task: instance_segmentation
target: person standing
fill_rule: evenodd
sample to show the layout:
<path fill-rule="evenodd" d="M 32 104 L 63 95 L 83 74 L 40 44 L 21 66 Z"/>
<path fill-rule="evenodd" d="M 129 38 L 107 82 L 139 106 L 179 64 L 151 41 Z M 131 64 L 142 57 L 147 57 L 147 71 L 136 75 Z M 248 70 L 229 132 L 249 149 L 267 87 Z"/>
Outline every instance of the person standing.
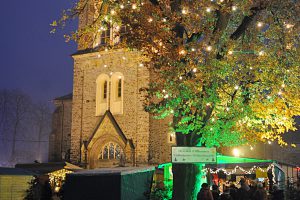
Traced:
<path fill-rule="evenodd" d="M 210 191 L 209 186 L 207 183 L 203 183 L 201 186 L 201 188 L 197 196 L 197 200 L 214 200 L 213 195 L 212 197 L 212 192 Z"/>
<path fill-rule="evenodd" d="M 234 183 L 231 183 L 229 189 L 230 196 L 231 196 L 233 200 L 238 200 L 238 190 L 236 186 L 235 187 Z"/>
<path fill-rule="evenodd" d="M 253 195 L 253 198 L 251 199 L 256 200 L 267 200 L 267 193 L 265 189 L 264 188 L 262 183 L 258 183 L 257 186 L 257 188 Z"/>
<path fill-rule="evenodd" d="M 220 193 L 219 188 L 217 185 L 213 185 L 212 188 L 212 192 L 211 190 L 212 194 L 214 200 L 218 200 L 219 198 Z"/>
<path fill-rule="evenodd" d="M 273 189 L 272 187 L 273 191 L 270 193 L 272 194 L 272 198 L 270 199 L 275 200 L 284 200 L 284 194 L 283 190 L 280 190 L 278 185 L 273 185 Z"/>
<path fill-rule="evenodd" d="M 233 200 L 233 199 L 230 194 L 230 190 L 229 189 L 225 189 L 227 190 L 224 190 L 223 194 L 220 196 L 220 200 Z"/>
<path fill-rule="evenodd" d="M 238 190 L 237 194 L 238 200 L 247 200 L 251 199 L 249 197 L 249 192 L 250 188 L 246 182 L 245 178 L 243 178 L 240 180 L 240 184 L 241 186 Z"/>

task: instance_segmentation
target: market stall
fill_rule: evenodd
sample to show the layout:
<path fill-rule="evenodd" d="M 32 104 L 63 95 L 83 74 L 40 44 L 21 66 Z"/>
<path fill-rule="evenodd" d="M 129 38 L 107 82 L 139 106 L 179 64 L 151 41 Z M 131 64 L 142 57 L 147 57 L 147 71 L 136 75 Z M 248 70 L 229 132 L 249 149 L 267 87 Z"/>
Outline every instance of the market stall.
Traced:
<path fill-rule="evenodd" d="M 276 161 L 250 158 L 245 158 L 228 156 L 217 154 L 217 160 L 216 164 L 208 164 L 203 167 L 202 170 L 204 173 L 206 181 L 211 184 L 215 184 L 225 186 L 231 183 L 238 184 L 240 179 L 243 177 L 250 181 L 262 182 L 267 187 L 271 187 L 274 183 L 278 184 L 282 189 L 285 184 L 285 173 L 283 169 L 279 165 Z M 159 165 L 157 169 L 158 173 L 163 171 L 164 176 L 162 181 L 166 184 L 170 184 L 172 181 L 172 163 L 165 163 L 160 165 Z"/>

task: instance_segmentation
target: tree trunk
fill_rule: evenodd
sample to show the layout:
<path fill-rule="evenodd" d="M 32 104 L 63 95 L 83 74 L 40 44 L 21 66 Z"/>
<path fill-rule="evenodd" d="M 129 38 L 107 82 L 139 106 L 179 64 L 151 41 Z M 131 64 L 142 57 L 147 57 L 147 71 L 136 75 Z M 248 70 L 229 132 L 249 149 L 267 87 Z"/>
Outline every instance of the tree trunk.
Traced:
<path fill-rule="evenodd" d="M 201 185 L 201 181 L 202 171 L 201 173 L 202 165 L 200 164 L 174 164 L 172 165 L 173 177 L 173 200 L 193 200 L 197 199 L 197 195 L 199 191 Z"/>
<path fill-rule="evenodd" d="M 202 171 L 204 164 L 195 163 L 187 164 L 177 164 L 173 163 L 172 165 L 173 179 L 173 200 L 193 200 L 197 199 L 197 195 L 200 189 L 201 184 L 201 178 L 203 174 Z M 176 136 L 177 146 L 188 146 L 192 147 L 196 145 L 195 140 L 196 142 L 196 136 L 192 133 L 188 134 L 184 134 L 176 132 Z"/>

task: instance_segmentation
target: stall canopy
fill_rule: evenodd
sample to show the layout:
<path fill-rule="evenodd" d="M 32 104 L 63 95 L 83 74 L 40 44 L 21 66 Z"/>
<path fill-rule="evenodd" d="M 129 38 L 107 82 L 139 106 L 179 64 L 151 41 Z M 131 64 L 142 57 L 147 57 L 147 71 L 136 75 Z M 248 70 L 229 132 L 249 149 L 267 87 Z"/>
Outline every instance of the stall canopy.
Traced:
<path fill-rule="evenodd" d="M 227 156 L 219 154 L 218 156 L 217 154 L 217 160 L 216 164 L 209 164 L 208 166 L 218 165 L 239 164 L 246 164 L 248 163 L 253 165 L 254 164 L 270 164 L 274 162 L 273 160 L 256 159 L 254 158 L 245 158 L 239 157 Z M 167 166 L 171 166 L 173 164 L 171 163 L 163 163 L 158 166 L 159 169 Z"/>
<path fill-rule="evenodd" d="M 64 170 L 73 171 L 77 171 L 82 170 L 82 168 L 67 162 L 54 162 L 52 163 L 32 163 L 20 164 L 16 164 L 15 168 L 19 168 L 27 170 L 40 174 L 47 174 L 56 171 L 64 169 Z"/>
<path fill-rule="evenodd" d="M 217 164 L 234 164 L 251 163 L 273 163 L 273 160 L 267 160 L 251 158 L 247 158 L 237 157 L 221 155 L 217 155 Z"/>

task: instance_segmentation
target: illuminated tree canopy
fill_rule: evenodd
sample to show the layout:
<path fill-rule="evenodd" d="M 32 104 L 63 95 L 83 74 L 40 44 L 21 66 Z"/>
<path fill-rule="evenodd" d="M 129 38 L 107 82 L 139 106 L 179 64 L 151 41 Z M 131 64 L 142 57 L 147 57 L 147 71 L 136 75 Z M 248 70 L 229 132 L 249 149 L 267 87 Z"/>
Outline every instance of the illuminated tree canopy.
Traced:
<path fill-rule="evenodd" d="M 139 52 L 143 62 L 141 66 L 147 67 L 152 75 L 149 87 L 140 91 L 145 92 L 146 102 L 146 109 L 158 118 L 173 117 L 171 126 L 176 133 L 177 146 L 229 146 L 243 144 L 250 145 L 259 141 L 276 141 L 282 146 L 288 145 L 282 138 L 284 132 L 296 129 L 294 117 L 300 115 L 300 27 L 300 0 L 199 0 L 80 0 L 74 7 L 63 12 L 61 19 L 52 23 L 54 32 L 58 26 L 64 26 L 69 19 L 79 16 L 79 21 L 85 21 L 86 26 L 80 25 L 78 30 L 66 36 L 66 41 L 73 40 L 79 43 L 79 49 L 91 49 L 95 51 L 100 51 L 118 48 Z M 197 184 L 199 177 L 199 167 L 193 164 L 185 165 L 173 165 L 174 184 L 173 191 L 173 199 L 194 199 L 198 191 Z M 104 44 L 98 41 L 106 30 L 113 30 L 115 38 L 122 38 L 118 44 L 110 41 Z M 86 13 L 93 13 L 92 18 Z"/>
<path fill-rule="evenodd" d="M 271 140 L 277 140 L 280 145 L 287 145 L 282 138 L 282 134 L 290 130 L 295 130 L 294 116 L 300 115 L 299 44 L 299 24 L 300 14 L 299 1 L 261 0 L 244 1 L 236 0 L 199 1 L 163 0 L 140 0 L 136 1 L 118 0 L 105 0 L 101 1 L 83 0 L 78 3 L 71 9 L 65 11 L 61 19 L 52 23 L 54 27 L 65 24 L 67 20 L 84 13 L 88 9 L 94 9 L 94 18 L 84 27 L 80 27 L 78 31 L 66 36 L 67 40 L 73 39 L 89 48 L 101 32 L 113 27 L 118 32 L 122 26 L 126 26 L 126 31 L 122 36 L 123 40 L 120 44 L 99 46 L 98 50 L 118 48 L 125 48 L 142 52 L 148 58 L 144 63 L 156 76 L 155 80 L 147 90 L 147 110 L 162 118 L 170 115 L 174 116 L 172 126 L 176 132 L 191 135 L 189 145 L 224 146 Z"/>

